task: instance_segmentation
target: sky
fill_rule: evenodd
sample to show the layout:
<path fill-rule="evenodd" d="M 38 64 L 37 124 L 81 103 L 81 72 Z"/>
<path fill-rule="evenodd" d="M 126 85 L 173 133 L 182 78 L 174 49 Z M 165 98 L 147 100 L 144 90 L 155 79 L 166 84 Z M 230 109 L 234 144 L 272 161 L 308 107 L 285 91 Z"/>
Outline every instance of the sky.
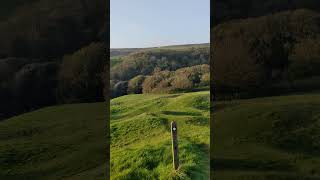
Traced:
<path fill-rule="evenodd" d="M 155 47 L 170 45 L 186 44 L 207 43 L 210 41 L 210 0 L 110 0 L 110 48 L 132 48 Z"/>

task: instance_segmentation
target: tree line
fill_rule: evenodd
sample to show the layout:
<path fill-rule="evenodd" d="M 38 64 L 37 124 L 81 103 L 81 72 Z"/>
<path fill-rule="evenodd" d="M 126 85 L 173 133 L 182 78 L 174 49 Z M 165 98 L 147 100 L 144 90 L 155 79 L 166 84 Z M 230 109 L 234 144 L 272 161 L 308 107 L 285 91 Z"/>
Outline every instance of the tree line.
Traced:
<path fill-rule="evenodd" d="M 110 68 L 110 90 L 112 97 L 116 97 L 132 93 L 165 93 L 181 91 L 189 91 L 199 86 L 208 86 L 209 84 L 204 82 L 209 79 L 209 63 L 210 49 L 208 45 L 207 47 L 193 47 L 181 49 L 157 49 L 157 48 L 135 52 L 121 58 L 119 62 Z"/>
<path fill-rule="evenodd" d="M 320 13 L 309 10 L 294 10 L 261 17 L 234 21 L 220 24 L 213 29 L 213 42 L 212 46 L 213 50 L 211 64 L 213 68 L 212 77 L 212 83 L 218 96 L 223 97 L 222 94 L 231 94 L 235 96 L 246 92 L 248 96 L 254 96 L 258 94 L 275 94 L 294 91 L 301 89 L 308 90 L 316 88 L 316 80 L 320 75 L 320 46 L 319 41 L 320 27 L 318 23 L 320 19 Z M 315 78 L 315 82 L 310 80 Z"/>
<path fill-rule="evenodd" d="M 102 74 L 107 63 L 105 40 L 107 33 L 107 2 L 103 0 L 35 0 L 24 2 L 15 0 L 11 1 L 5 0 L 3 3 L 9 6 L 10 12 L 2 11 L 0 21 L 0 36 L 1 40 L 0 47 L 0 120 L 18 114 L 34 110 L 45 106 L 63 103 L 103 101 L 103 94 L 104 78 Z M 3 5 L 1 9 L 7 8 Z"/>

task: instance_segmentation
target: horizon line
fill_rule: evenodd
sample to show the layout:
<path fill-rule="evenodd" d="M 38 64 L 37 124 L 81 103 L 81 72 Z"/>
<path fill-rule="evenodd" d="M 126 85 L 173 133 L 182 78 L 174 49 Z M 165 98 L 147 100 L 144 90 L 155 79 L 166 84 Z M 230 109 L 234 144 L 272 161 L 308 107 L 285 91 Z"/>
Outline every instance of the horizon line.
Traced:
<path fill-rule="evenodd" d="M 176 46 L 191 45 L 207 44 L 210 44 L 210 42 L 205 42 L 203 43 L 195 43 L 179 44 L 170 44 L 166 45 L 154 46 L 138 47 L 110 47 L 110 49 L 143 49 L 158 48 L 165 47 Z"/>

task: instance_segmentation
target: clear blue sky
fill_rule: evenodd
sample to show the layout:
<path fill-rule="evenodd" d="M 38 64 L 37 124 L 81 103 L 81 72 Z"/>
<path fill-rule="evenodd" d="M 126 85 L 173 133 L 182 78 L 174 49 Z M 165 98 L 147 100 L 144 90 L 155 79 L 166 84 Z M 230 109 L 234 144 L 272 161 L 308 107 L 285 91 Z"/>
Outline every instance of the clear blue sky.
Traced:
<path fill-rule="evenodd" d="M 124 48 L 147 47 L 154 47 L 168 45 L 184 44 L 203 43 L 208 43 L 210 35 L 210 0 L 111 0 L 110 13 L 110 28 L 111 37 L 110 44 L 111 48 Z"/>

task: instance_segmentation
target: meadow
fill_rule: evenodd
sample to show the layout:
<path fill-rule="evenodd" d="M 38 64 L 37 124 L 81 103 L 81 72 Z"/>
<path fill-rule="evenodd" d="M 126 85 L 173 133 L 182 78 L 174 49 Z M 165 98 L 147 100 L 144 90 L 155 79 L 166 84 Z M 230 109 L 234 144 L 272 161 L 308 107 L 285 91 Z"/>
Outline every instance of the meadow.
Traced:
<path fill-rule="evenodd" d="M 131 95 L 119 97 L 111 101 L 111 157 L 111 171 L 112 179 L 168 179 L 172 178 L 181 179 L 208 179 L 209 173 L 209 91 L 192 93 L 163 95 Z M 72 104 L 48 107 L 1 121 L 0 126 L 0 179 L 12 180 L 19 179 L 41 180 L 46 179 L 50 180 L 61 179 L 105 179 L 107 163 L 107 123 L 106 103 L 95 103 Z M 178 172 L 172 171 L 171 145 L 169 124 L 173 119 L 178 123 L 180 156 L 181 167 Z"/>
<path fill-rule="evenodd" d="M 81 180 L 92 179 L 101 180 L 106 179 L 107 152 L 106 145 L 107 120 L 106 105 L 103 101 L 102 103 L 74 104 L 49 107 L 14 117 L 0 122 L 0 179 L 7 180 L 41 180 L 45 179 L 50 180 L 64 179 L 69 180 L 74 179 Z"/>
<path fill-rule="evenodd" d="M 257 98 L 245 100 L 221 101 L 215 103 L 213 117 L 213 132 L 212 130 L 213 141 L 211 153 L 212 157 L 211 162 L 212 174 L 215 179 L 220 180 L 238 180 L 242 179 L 247 180 L 265 180 L 270 179 L 277 180 L 320 179 L 320 125 L 320 93 L 307 93 L 307 94 L 291 95 Z"/>
<path fill-rule="evenodd" d="M 213 179 L 256 180 L 275 179 L 273 180 L 319 179 L 320 165 L 319 140 L 320 94 L 313 93 L 257 98 L 243 100 L 219 101 L 214 104 L 212 118 L 212 132 L 213 142 L 211 146 L 211 175 Z M 112 179 L 209 179 L 209 115 L 209 91 L 198 92 L 174 94 L 159 94 L 129 95 L 116 98 L 111 101 L 111 159 L 110 166 Z M 107 146 L 106 127 L 107 120 L 106 105 L 103 103 L 73 104 L 49 107 L 14 117 L 0 122 L 0 179 L 36 179 L 105 179 L 106 173 Z M 174 120 L 178 123 L 180 158 L 181 167 L 176 173 L 173 169 L 171 151 L 170 122 Z"/>
<path fill-rule="evenodd" d="M 111 172 L 111 179 L 184 179 L 209 179 L 209 150 L 210 146 L 209 109 L 209 91 L 202 92 L 154 95 L 152 94 L 129 95 L 116 98 L 111 101 L 111 121 L 110 125 L 111 139 L 111 160 L 110 164 Z M 171 150 L 171 144 L 170 123 L 175 120 L 178 125 L 178 135 L 180 158 L 180 167 L 177 171 L 173 170 Z"/>

